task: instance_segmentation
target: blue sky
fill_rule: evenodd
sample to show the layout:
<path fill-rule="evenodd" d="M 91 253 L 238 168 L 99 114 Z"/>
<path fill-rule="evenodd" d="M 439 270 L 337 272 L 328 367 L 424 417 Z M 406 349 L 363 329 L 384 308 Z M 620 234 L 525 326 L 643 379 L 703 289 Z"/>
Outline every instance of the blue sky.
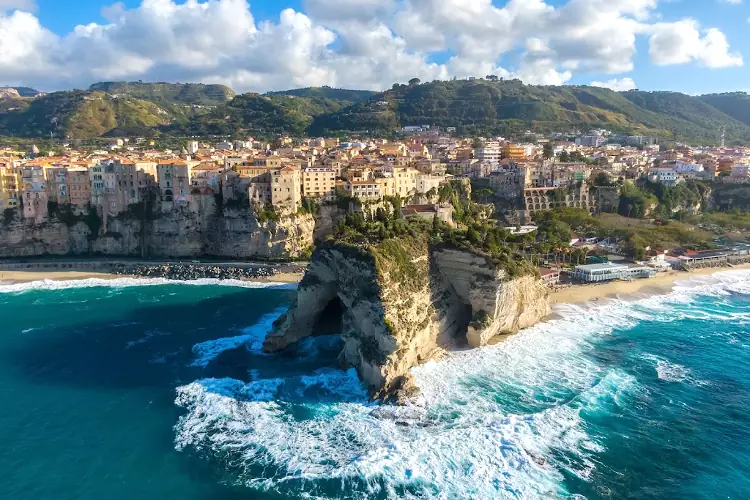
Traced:
<path fill-rule="evenodd" d="M 414 76 L 424 79 L 476 76 L 489 72 L 538 84 L 601 84 L 620 89 L 632 86 L 648 90 L 674 90 L 693 94 L 750 89 L 750 0 L 507 0 L 357 0 L 171 0 L 122 0 L 108 20 L 103 13 L 111 1 L 89 0 L 0 0 L 0 61 L 1 84 L 31 85 L 46 89 L 81 87 L 102 79 L 184 80 L 226 83 L 244 92 L 323 84 L 378 89 Z"/>

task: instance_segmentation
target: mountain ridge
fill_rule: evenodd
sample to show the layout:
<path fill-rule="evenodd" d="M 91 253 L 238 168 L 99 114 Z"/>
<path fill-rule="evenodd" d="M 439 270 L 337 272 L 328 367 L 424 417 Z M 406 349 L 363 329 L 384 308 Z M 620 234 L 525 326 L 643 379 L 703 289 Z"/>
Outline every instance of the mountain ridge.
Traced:
<path fill-rule="evenodd" d="M 665 140 L 685 140 L 701 144 L 715 144 L 725 129 L 728 143 L 750 143 L 750 96 L 743 92 L 692 96 L 675 92 L 634 90 L 622 92 L 591 86 L 543 86 L 525 85 L 519 80 L 470 79 L 394 85 L 384 92 L 316 87 L 271 92 L 238 94 L 224 85 L 128 82 L 98 82 L 83 90 L 61 91 L 35 97 L 7 96 L 0 107 L 0 134 L 26 137 L 53 136 L 73 138 L 89 138 L 131 133 L 153 136 L 193 135 L 272 138 L 280 134 L 317 136 L 354 134 L 392 136 L 406 125 L 455 126 L 458 136 L 489 135 L 521 136 L 529 130 L 540 132 L 583 132 L 592 128 L 605 128 L 614 132 L 653 135 Z"/>

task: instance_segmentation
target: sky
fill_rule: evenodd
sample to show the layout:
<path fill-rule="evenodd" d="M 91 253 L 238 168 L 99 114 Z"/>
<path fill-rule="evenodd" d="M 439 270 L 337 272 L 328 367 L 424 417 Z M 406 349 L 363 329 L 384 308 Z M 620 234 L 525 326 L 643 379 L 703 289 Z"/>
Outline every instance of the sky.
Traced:
<path fill-rule="evenodd" d="M 750 0 L 121 0 L 0 0 L 0 85 L 29 86 L 47 91 L 88 87 L 91 83 L 110 80 L 222 83 L 242 93 L 315 86 L 382 90 L 415 77 L 425 81 L 495 75 L 540 85 L 591 84 L 615 89 L 670 90 L 694 94 L 750 90 Z"/>

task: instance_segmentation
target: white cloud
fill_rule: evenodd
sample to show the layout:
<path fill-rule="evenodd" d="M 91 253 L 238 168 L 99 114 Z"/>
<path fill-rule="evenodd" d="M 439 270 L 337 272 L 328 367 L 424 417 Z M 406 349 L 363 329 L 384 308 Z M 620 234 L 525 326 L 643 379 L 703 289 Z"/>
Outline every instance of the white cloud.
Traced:
<path fill-rule="evenodd" d="M 629 77 L 625 77 L 618 79 L 611 79 L 603 82 L 599 81 L 595 81 L 591 82 L 591 86 L 599 87 L 608 88 L 615 91 L 625 91 L 630 90 L 638 88 L 637 87 L 633 79 Z"/>
<path fill-rule="evenodd" d="M 273 21 L 257 22 L 246 0 L 144 0 L 133 9 L 118 1 L 101 9 L 107 24 L 80 25 L 62 37 L 46 29 L 33 14 L 8 7 L 34 7 L 30 0 L 0 0 L 0 71 L 5 83 L 33 85 L 47 90 L 75 86 L 82 87 L 101 79 L 133 79 L 227 83 L 240 91 L 260 91 L 310 85 L 324 85 L 381 89 L 417 76 L 424 81 L 491 74 L 519 78 L 532 84 L 563 84 L 576 75 L 592 72 L 615 75 L 632 71 L 637 37 L 648 37 L 650 59 L 658 65 L 696 63 L 713 69 L 741 65 L 743 56 L 731 50 L 726 36 L 717 28 L 702 29 L 696 21 L 658 22 L 657 0 L 570 0 L 556 7 L 542 0 L 509 0 L 500 7 L 491 0 L 304 0 L 304 13 L 287 8 Z M 439 54 L 445 62 L 432 62 L 432 55 Z"/>
<path fill-rule="evenodd" d="M 694 61 L 708 68 L 723 68 L 743 65 L 743 58 L 738 52 L 730 52 L 729 44 L 724 34 L 719 30 L 712 28 L 700 31 L 700 26 L 696 21 L 688 19 L 672 23 L 659 23 L 650 28 L 652 33 L 649 40 L 649 53 L 651 61 L 658 65 L 684 64 Z"/>

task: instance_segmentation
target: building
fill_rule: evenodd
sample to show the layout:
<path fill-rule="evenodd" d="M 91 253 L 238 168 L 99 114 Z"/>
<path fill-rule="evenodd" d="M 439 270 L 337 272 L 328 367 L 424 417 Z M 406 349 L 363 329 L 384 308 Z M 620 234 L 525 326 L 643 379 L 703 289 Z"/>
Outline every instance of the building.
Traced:
<path fill-rule="evenodd" d="M 70 202 L 74 209 L 84 210 L 91 202 L 91 183 L 89 171 L 87 167 L 76 166 L 68 168 L 68 181 Z"/>
<path fill-rule="evenodd" d="M 652 167 L 649 171 L 649 180 L 668 186 L 673 187 L 681 180 L 678 176 L 675 167 L 671 166 L 660 166 L 656 167 Z"/>
<path fill-rule="evenodd" d="M 488 147 L 487 146 L 480 148 L 476 148 L 474 152 L 474 157 L 480 161 L 484 161 L 492 163 L 499 163 L 503 155 L 503 151 L 498 147 Z"/>
<path fill-rule="evenodd" d="M 380 200 L 383 196 L 380 188 L 380 184 L 375 180 L 364 180 L 360 181 L 347 181 L 344 186 L 349 196 L 362 200 Z"/>
<path fill-rule="evenodd" d="M 193 190 L 197 190 L 204 194 L 215 194 L 220 192 L 221 178 L 224 169 L 214 163 L 206 162 L 208 163 L 202 163 L 192 169 L 191 184 Z"/>
<path fill-rule="evenodd" d="M 607 262 L 609 263 L 583 265 L 577 266 L 573 271 L 569 273 L 572 278 L 589 283 L 615 280 L 620 279 L 647 278 L 655 276 L 656 271 L 648 267 L 640 266 L 631 266 Z"/>
<path fill-rule="evenodd" d="M 19 208 L 19 202 L 21 181 L 17 169 L 13 167 L 11 162 L 4 163 L 0 162 L 0 210 Z"/>
<path fill-rule="evenodd" d="M 505 158 L 512 161 L 516 161 L 523 160 L 527 159 L 527 149 L 522 145 L 512 145 L 508 144 L 503 149 L 503 154 Z"/>
<path fill-rule="evenodd" d="M 281 209 L 296 213 L 301 205 L 301 174 L 299 169 L 291 166 L 287 166 L 273 172 L 271 175 L 271 202 L 275 209 Z"/>
<path fill-rule="evenodd" d="M 417 177 L 421 174 L 418 170 L 406 167 L 408 168 L 393 168 L 393 177 L 395 181 L 395 189 L 396 195 L 402 198 L 409 198 L 417 193 Z"/>
<path fill-rule="evenodd" d="M 186 203 L 192 200 L 191 189 L 191 168 L 186 162 L 179 160 L 166 160 L 159 163 L 157 167 L 157 180 L 162 202 Z"/>
<path fill-rule="evenodd" d="M 331 167 L 311 167 L 305 169 L 302 173 L 302 193 L 305 197 L 328 201 L 334 201 L 336 194 L 336 173 Z"/>
<path fill-rule="evenodd" d="M 55 166 L 46 169 L 47 184 L 48 190 L 49 200 L 62 205 L 70 204 L 70 192 L 68 168 L 61 166 Z"/>
<path fill-rule="evenodd" d="M 21 182 L 21 196 L 24 218 L 33 219 L 40 221 L 47 217 L 48 213 L 47 205 L 48 201 L 48 197 L 44 165 L 36 163 L 28 163 L 18 169 Z"/>
<path fill-rule="evenodd" d="M 584 135 L 575 139 L 575 144 L 579 146 L 589 147 L 593 147 L 597 148 L 602 146 L 606 142 L 606 138 L 600 135 Z"/>
<path fill-rule="evenodd" d="M 437 216 L 438 219 L 452 227 L 454 224 L 452 217 L 453 209 L 452 205 L 448 204 L 431 204 L 427 205 L 406 205 L 401 210 L 403 217 L 416 216 L 432 221 Z"/>
<path fill-rule="evenodd" d="M 416 193 L 419 194 L 424 194 L 429 192 L 433 189 L 436 193 L 439 188 L 445 181 L 445 176 L 441 175 L 436 175 L 418 174 L 416 180 L 417 178 Z"/>
<path fill-rule="evenodd" d="M 532 188 L 524 189 L 523 194 L 527 213 L 532 214 L 537 211 L 542 210 L 549 210 L 557 208 L 570 207 L 582 208 L 591 212 L 596 212 L 596 197 L 589 193 L 588 184 L 582 183 L 580 187 L 572 186 L 568 188 L 556 188 L 552 187 L 544 188 Z"/>

